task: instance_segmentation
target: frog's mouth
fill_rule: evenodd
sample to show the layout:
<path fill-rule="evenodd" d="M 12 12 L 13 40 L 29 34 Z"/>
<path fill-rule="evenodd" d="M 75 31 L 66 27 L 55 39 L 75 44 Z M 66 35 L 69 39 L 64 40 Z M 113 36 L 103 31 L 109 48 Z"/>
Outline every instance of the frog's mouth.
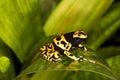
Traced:
<path fill-rule="evenodd" d="M 75 38 L 74 43 L 73 45 L 77 45 L 76 46 L 85 40 L 87 39 L 85 38 L 81 38 L 83 39 L 77 38 Z"/>

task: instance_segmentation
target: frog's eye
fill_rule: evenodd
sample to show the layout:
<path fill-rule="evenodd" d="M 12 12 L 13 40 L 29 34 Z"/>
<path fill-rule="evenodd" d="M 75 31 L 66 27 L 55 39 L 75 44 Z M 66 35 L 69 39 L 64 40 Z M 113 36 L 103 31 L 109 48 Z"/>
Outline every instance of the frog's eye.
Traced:
<path fill-rule="evenodd" d="M 83 31 L 81 30 L 79 30 L 75 32 L 74 31 L 73 38 L 80 38 L 84 39 L 87 38 L 87 34 Z"/>

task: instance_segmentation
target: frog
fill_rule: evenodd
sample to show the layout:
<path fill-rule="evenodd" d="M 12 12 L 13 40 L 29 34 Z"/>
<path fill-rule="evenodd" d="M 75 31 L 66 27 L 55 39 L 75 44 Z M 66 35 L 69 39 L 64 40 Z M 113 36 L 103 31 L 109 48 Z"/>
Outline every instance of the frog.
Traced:
<path fill-rule="evenodd" d="M 87 49 L 83 44 L 82 46 L 82 42 L 86 40 L 87 38 L 87 33 L 86 35 L 85 31 L 81 30 L 76 30 L 78 31 L 73 31 L 68 33 L 62 34 L 60 34 L 54 38 L 53 38 L 52 42 L 42 46 L 40 49 L 42 55 L 47 61 L 51 62 L 55 62 L 62 61 L 61 57 L 60 56 L 60 55 L 64 55 L 73 60 L 78 61 L 83 61 L 84 58 L 82 56 L 78 57 L 77 57 L 69 51 L 71 50 L 78 47 L 79 48 L 81 48 L 85 51 L 87 51 Z"/>

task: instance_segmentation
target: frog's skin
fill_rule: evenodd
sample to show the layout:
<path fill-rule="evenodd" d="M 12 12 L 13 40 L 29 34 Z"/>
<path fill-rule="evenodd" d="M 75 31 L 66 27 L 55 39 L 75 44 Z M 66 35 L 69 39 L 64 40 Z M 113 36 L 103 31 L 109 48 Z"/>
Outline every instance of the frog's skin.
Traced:
<path fill-rule="evenodd" d="M 58 35 L 58 36 L 52 39 L 54 40 L 50 43 L 41 47 L 40 49 L 44 58 L 49 61 L 51 62 L 62 61 L 62 58 L 61 60 L 60 55 L 64 55 L 63 54 L 67 56 L 69 58 L 74 60 L 78 60 L 81 61 L 82 59 L 82 57 L 79 57 L 79 58 L 74 55 L 70 52 L 70 50 L 76 48 L 76 47 L 83 48 L 85 52 L 86 50 L 87 52 L 87 48 L 82 45 L 81 42 L 82 42 L 87 38 L 87 34 L 82 30 L 78 30 L 78 31 L 67 33 Z"/>

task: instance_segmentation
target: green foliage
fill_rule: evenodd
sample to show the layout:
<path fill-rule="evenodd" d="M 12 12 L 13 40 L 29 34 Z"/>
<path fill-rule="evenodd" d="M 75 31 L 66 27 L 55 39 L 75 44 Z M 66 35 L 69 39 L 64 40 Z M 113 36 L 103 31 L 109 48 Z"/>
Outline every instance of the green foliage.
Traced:
<path fill-rule="evenodd" d="M 13 62 L 12 56 L 11 55 L 12 53 L 10 49 L 5 45 L 1 39 L 0 40 L 0 80 L 6 80 L 10 79 L 10 80 L 14 78 L 15 77 L 15 73 L 14 68 L 15 68 Z"/>
<path fill-rule="evenodd" d="M 19 0 L 11 1 L 13 0 L 6 1 L 8 0 L 3 0 L 5 1 L 0 1 L 0 14 L 1 12 L 0 17 L 0 36 L 3 41 L 14 51 L 16 56 L 18 57 L 21 62 L 24 62 L 26 59 L 26 55 L 28 55 L 29 51 L 35 43 L 40 37 L 39 32 L 41 32 L 42 29 L 41 29 L 39 9 L 40 5 L 39 7 L 39 1 L 37 0 L 33 0 L 27 1 Z"/>
<path fill-rule="evenodd" d="M 118 3 L 116 4 L 111 6 L 111 7 L 108 12 L 109 13 L 104 14 L 102 18 L 101 20 L 100 18 L 100 22 L 95 26 L 99 26 L 97 27 L 96 27 L 92 30 L 92 34 L 90 36 L 89 40 L 87 41 L 89 46 L 94 49 L 97 49 L 104 41 L 105 43 L 105 40 L 109 38 L 112 34 L 114 34 L 115 31 L 120 28 L 120 3 Z M 96 39 L 97 37 L 97 40 L 94 42 L 95 37 Z M 93 42 L 95 43 L 93 44 L 92 45 Z M 101 34 L 102 31 L 102 36 Z M 99 35 L 99 39 L 98 37 Z"/>
<path fill-rule="evenodd" d="M 116 56 L 114 56 L 108 59 L 107 61 L 109 65 L 110 65 L 113 70 L 114 74 L 115 72 L 117 76 L 120 76 L 120 74 L 119 67 L 120 67 L 119 63 L 120 59 L 120 55 Z"/>
<path fill-rule="evenodd" d="M 115 36 L 115 32 L 120 29 L 120 2 L 116 3 L 113 3 L 113 0 L 91 0 L 91 2 L 88 0 L 61 0 L 19 0 L 11 1 L 13 0 L 5 0 L 0 2 L 0 72 L 0 80 L 6 80 L 10 79 L 10 80 L 14 79 L 19 80 L 71 80 L 119 80 L 120 72 L 119 68 L 120 66 L 120 56 L 119 51 L 120 45 L 114 46 L 109 43 L 110 47 L 106 45 L 106 46 L 102 47 L 102 45 L 110 39 L 114 39 L 120 43 L 120 36 L 116 38 Z M 65 56 L 61 56 L 63 61 L 61 62 L 51 63 L 45 60 L 38 52 L 40 47 L 52 41 L 52 38 L 56 36 L 56 34 L 64 33 L 76 30 L 83 29 L 88 35 L 88 37 L 84 44 L 87 46 L 88 50 L 87 53 L 80 49 L 75 49 L 71 52 L 77 56 L 83 56 L 86 60 L 82 62 L 74 61 L 70 60 Z M 17 59 L 21 64 L 21 66 L 15 65 Z M 90 50 L 95 48 L 96 52 L 92 50 Z M 94 64 L 91 60 L 96 62 Z M 103 59 L 106 58 L 107 62 Z M 15 74 L 19 74 L 16 77 Z"/>
<path fill-rule="evenodd" d="M 50 16 L 50 17 L 47 21 L 44 26 L 44 30 L 46 34 L 46 35 L 50 36 L 48 35 L 58 34 L 64 32 L 70 32 L 72 28 L 72 32 L 73 31 L 80 29 L 83 29 L 89 32 L 90 29 L 93 25 L 95 20 L 99 20 L 97 19 L 100 18 L 100 17 L 106 10 L 112 2 L 112 0 L 98 0 L 94 1 L 96 0 L 91 0 L 91 2 L 88 1 L 90 0 L 83 0 L 85 1 L 79 0 L 75 0 L 77 1 L 72 0 L 66 1 L 68 0 L 63 0 L 65 1 L 61 1 L 61 2 L 53 12 Z M 54 29 L 54 33 L 53 31 Z"/>

